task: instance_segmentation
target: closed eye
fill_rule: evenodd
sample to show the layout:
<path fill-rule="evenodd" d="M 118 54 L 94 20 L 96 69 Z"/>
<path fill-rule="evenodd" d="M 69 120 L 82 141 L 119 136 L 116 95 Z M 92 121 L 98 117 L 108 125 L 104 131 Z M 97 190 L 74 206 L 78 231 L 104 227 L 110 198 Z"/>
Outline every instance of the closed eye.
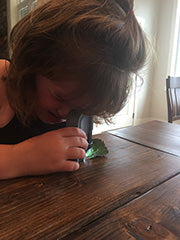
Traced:
<path fill-rule="evenodd" d="M 62 98 L 62 97 L 55 94 L 52 94 L 52 95 L 57 101 L 61 102 L 65 102 L 66 100 Z"/>

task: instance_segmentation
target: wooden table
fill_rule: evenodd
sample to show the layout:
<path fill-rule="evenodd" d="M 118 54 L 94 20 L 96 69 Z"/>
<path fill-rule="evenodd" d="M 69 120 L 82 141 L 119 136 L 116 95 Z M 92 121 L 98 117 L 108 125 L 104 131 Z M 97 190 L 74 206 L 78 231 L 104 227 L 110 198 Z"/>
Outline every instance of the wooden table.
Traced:
<path fill-rule="evenodd" d="M 104 133 L 95 137 L 101 138 L 106 144 L 109 151 L 106 157 L 89 160 L 76 172 L 72 173 L 61 173 L 44 176 L 34 177 L 27 177 L 9 180 L 4 180 L 0 182 L 0 239 L 6 240 L 11 239 L 44 239 L 52 240 L 59 239 L 68 240 L 75 239 L 96 240 L 105 239 L 109 240 L 144 239 L 162 240 L 160 239 L 180 239 L 180 126 L 161 122 L 154 121 L 138 126 Z"/>
<path fill-rule="evenodd" d="M 155 121 L 151 121 L 153 122 L 150 122 L 133 127 L 123 128 L 118 130 L 110 131 L 108 132 L 114 135 L 130 141 L 133 142 L 152 148 L 165 152 L 175 155 L 180 156 L 180 146 L 179 142 L 180 136 L 180 129 L 179 125 L 173 124 L 168 124 L 165 122 Z"/>

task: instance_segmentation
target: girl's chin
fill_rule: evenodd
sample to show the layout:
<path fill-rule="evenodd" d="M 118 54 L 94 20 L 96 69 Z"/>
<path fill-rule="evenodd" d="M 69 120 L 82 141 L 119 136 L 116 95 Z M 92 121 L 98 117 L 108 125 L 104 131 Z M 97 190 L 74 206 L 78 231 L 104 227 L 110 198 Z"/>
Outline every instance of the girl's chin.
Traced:
<path fill-rule="evenodd" d="M 50 113 L 48 113 L 48 114 L 43 116 L 39 116 L 39 119 L 43 122 L 47 124 L 57 124 L 67 121 L 65 119 L 59 118 Z"/>

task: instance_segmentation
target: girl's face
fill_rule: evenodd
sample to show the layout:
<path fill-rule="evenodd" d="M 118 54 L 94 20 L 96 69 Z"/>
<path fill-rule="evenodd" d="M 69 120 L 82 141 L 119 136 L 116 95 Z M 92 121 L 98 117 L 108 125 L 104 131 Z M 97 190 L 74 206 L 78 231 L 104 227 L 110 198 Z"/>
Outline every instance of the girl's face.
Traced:
<path fill-rule="evenodd" d="M 36 111 L 37 115 L 41 121 L 52 124 L 59 123 L 66 120 L 68 113 L 73 109 L 80 110 L 86 109 L 90 104 L 90 100 L 88 94 L 82 90 L 79 81 L 72 76 L 67 79 L 64 79 L 58 82 L 54 82 L 45 77 L 39 74 L 36 78 L 36 88 L 37 98 Z"/>

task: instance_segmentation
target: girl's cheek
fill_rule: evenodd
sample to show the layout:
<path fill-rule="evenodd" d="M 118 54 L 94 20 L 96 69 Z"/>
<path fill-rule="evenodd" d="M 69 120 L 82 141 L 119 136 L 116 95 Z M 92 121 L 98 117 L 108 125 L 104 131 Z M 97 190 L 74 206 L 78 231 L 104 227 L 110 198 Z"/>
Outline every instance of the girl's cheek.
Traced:
<path fill-rule="evenodd" d="M 51 104 L 52 108 L 59 109 L 64 108 L 66 106 L 65 102 L 61 102 L 56 100 L 52 100 L 54 101 L 51 101 Z"/>

